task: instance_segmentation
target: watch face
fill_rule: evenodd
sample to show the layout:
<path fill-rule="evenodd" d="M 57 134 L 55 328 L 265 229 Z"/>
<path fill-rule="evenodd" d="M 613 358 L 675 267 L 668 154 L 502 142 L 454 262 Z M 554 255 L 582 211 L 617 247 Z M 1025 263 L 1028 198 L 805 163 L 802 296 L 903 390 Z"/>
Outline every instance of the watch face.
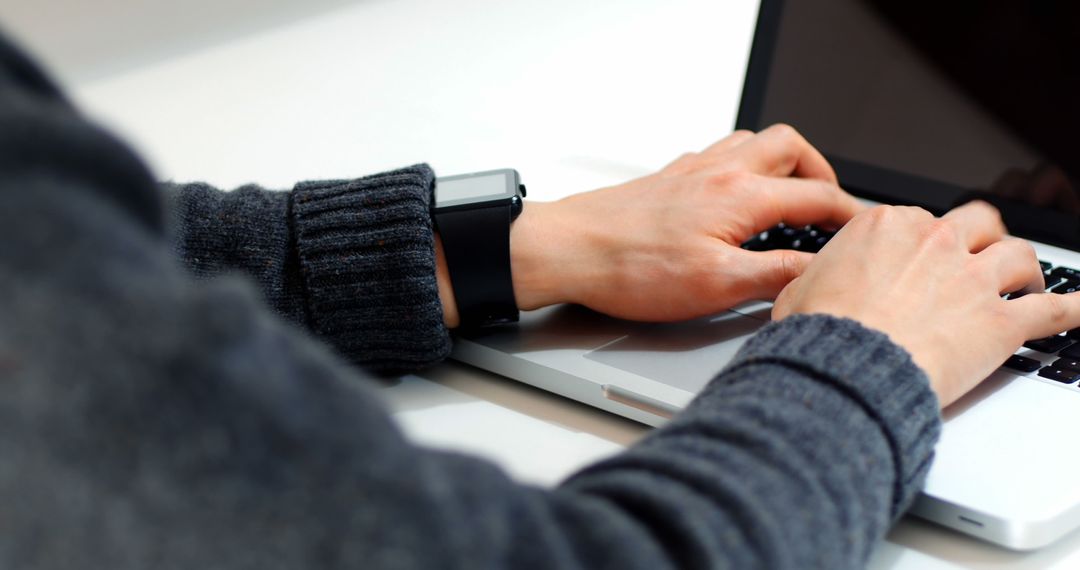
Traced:
<path fill-rule="evenodd" d="M 503 169 L 446 177 L 441 177 L 436 180 L 435 195 L 435 203 L 438 208 L 460 205 L 479 203 L 502 199 L 511 199 L 518 193 L 518 186 L 517 173 L 512 169 Z"/>

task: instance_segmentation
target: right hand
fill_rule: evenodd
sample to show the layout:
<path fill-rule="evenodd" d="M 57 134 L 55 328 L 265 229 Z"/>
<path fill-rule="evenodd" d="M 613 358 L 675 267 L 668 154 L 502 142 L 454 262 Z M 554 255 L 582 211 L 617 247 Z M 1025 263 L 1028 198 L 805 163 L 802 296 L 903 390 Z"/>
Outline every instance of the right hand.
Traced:
<path fill-rule="evenodd" d="M 546 203 L 529 202 L 511 227 L 510 247 L 514 295 L 520 309 L 529 310 L 560 303 L 576 303 L 615 317 L 643 321 L 679 321 L 713 314 L 751 299 L 772 299 L 814 259 L 811 253 L 791 250 L 749 251 L 739 247 L 745 240 L 781 222 L 796 226 L 812 224 L 828 228 L 840 227 L 866 207 L 837 186 L 836 174 L 823 156 L 789 125 L 774 125 L 760 132 L 737 131 L 701 151 L 686 154 L 655 173 L 628 182 Z M 445 323 L 451 327 L 458 325 L 455 299 L 440 240 L 436 237 L 437 278 Z"/>
<path fill-rule="evenodd" d="M 821 313 L 850 318 L 886 334 L 906 350 L 927 374 L 943 408 L 953 402 L 1000 366 L 1025 340 L 1049 336 L 1080 325 L 1080 294 L 1043 294 L 1044 278 L 1033 247 L 1023 240 L 1007 237 L 998 211 L 984 202 L 971 202 L 937 218 L 920 208 L 880 206 L 855 217 L 830 241 L 804 273 L 783 289 L 774 306 L 773 318 L 777 320 L 794 313 Z M 1034 293 L 1005 301 L 1001 294 L 1023 290 Z"/>
<path fill-rule="evenodd" d="M 678 321 L 713 314 L 751 299 L 772 299 L 813 260 L 813 254 L 792 250 L 748 251 L 739 246 L 750 237 L 781 222 L 797 226 L 809 224 L 838 228 L 866 208 L 837 185 L 835 173 L 821 154 L 790 126 L 776 125 L 757 133 L 739 130 L 698 153 L 688 153 L 656 173 L 615 186 L 575 195 L 553 203 L 529 203 L 511 229 L 511 252 L 515 295 L 520 308 L 531 309 L 555 303 L 576 303 L 618 318 L 645 321 Z"/>

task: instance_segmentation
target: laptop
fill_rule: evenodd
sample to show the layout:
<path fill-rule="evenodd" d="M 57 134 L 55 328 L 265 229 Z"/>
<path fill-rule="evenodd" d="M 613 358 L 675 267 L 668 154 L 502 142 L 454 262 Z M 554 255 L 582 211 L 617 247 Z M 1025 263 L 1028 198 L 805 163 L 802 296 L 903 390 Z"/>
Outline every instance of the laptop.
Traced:
<path fill-rule="evenodd" d="M 1080 288 L 1080 107 L 1073 102 L 1080 90 L 1080 44 L 1072 39 L 1078 12 L 1073 3 L 1002 0 L 944 3 L 913 0 L 762 0 L 736 127 L 757 130 L 775 122 L 791 123 L 828 156 L 846 190 L 873 202 L 920 205 L 938 214 L 977 197 L 998 206 L 1012 234 L 1033 240 L 1052 292 Z M 911 510 L 913 514 L 1005 547 L 1022 550 L 1043 547 L 1080 527 L 1080 453 L 1071 452 L 1073 439 L 1080 436 L 1080 383 L 1064 364 L 1080 363 L 1080 343 L 1064 335 L 1028 344 L 973 392 L 946 410 L 944 430 L 926 486 Z M 704 319 L 671 325 L 623 322 L 574 306 L 557 306 L 524 313 L 519 325 L 471 333 L 457 338 L 453 358 L 649 425 L 660 426 L 694 397 L 757 329 L 769 321 L 770 304 L 756 301 Z M 775 228 L 758 244 L 791 235 L 790 247 L 804 247 L 807 229 Z"/>

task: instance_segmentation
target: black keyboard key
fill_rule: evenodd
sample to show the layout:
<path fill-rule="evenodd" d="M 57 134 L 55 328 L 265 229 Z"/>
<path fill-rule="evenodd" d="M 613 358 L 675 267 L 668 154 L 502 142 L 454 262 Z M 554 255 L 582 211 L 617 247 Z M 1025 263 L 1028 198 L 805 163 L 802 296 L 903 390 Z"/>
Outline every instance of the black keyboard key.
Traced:
<path fill-rule="evenodd" d="M 772 248 L 766 246 L 765 242 L 768 238 L 767 232 L 762 232 L 762 233 L 748 240 L 741 245 L 743 249 L 751 251 L 766 251 L 772 249 Z"/>
<path fill-rule="evenodd" d="M 1066 384 L 1075 382 L 1080 379 L 1080 372 L 1078 372 L 1062 369 L 1055 368 L 1050 365 L 1039 370 L 1038 375 L 1042 377 L 1057 381 Z"/>
<path fill-rule="evenodd" d="M 1080 270 L 1062 266 L 1060 266 L 1052 269 L 1050 272 L 1051 275 L 1055 275 L 1067 278 L 1069 279 L 1080 280 Z"/>
<path fill-rule="evenodd" d="M 1032 292 L 1028 291 L 1020 290 L 1003 295 L 1003 298 L 1010 300 L 1013 300 L 1021 298 L 1027 295 Z"/>
<path fill-rule="evenodd" d="M 1072 360 L 1080 360 L 1080 344 L 1076 344 L 1065 349 L 1060 352 L 1058 356 L 1062 358 L 1066 358 Z"/>
<path fill-rule="evenodd" d="M 806 236 L 801 236 L 793 242 L 793 249 L 806 252 L 815 253 L 819 252 L 828 242 L 834 234 L 826 231 L 814 228 L 810 228 Z"/>
<path fill-rule="evenodd" d="M 1066 336 L 1071 339 L 1076 340 L 1080 340 L 1080 328 L 1067 331 Z"/>
<path fill-rule="evenodd" d="M 1031 372 L 1039 369 L 1041 365 L 1040 361 L 1026 357 L 1017 355 L 1013 355 L 1002 364 L 1001 366 L 1022 372 Z"/>
<path fill-rule="evenodd" d="M 784 231 L 788 228 L 782 223 L 774 227 L 762 232 L 743 243 L 742 248 L 754 251 L 766 251 L 778 249 L 785 249 L 790 240 L 788 236 L 785 236 Z"/>
<path fill-rule="evenodd" d="M 1071 340 L 1064 336 L 1051 336 L 1046 338 L 1030 340 L 1023 345 L 1030 349 L 1046 353 L 1055 353 L 1073 343 Z"/>
<path fill-rule="evenodd" d="M 1044 273 L 1048 271 L 1052 268 L 1052 264 L 1048 262 L 1040 260 L 1039 261 L 1040 265 Z"/>
<path fill-rule="evenodd" d="M 1058 294 L 1066 294 L 1080 291 L 1080 281 L 1071 279 L 1067 279 L 1050 290 L 1050 292 Z"/>
<path fill-rule="evenodd" d="M 798 227 L 789 227 L 782 223 L 753 237 L 742 244 L 743 248 L 752 251 L 765 251 L 781 249 L 792 249 L 814 253 L 820 250 L 835 233 L 829 232 L 812 226 Z"/>
<path fill-rule="evenodd" d="M 789 241 L 787 249 L 799 249 L 800 244 L 805 240 L 809 238 L 811 232 L 804 230 L 798 230 L 789 236 Z"/>
<path fill-rule="evenodd" d="M 1080 359 L 1059 358 L 1050 365 L 1050 367 L 1059 369 L 1068 370 L 1078 373 L 1080 373 Z"/>
<path fill-rule="evenodd" d="M 753 237 L 742 244 L 742 248 L 752 251 L 766 251 L 778 249 L 783 249 L 787 241 L 776 229 L 770 229 Z"/>
<path fill-rule="evenodd" d="M 1044 275 L 1045 289 L 1047 290 L 1051 289 L 1067 280 L 1063 277 L 1050 275 Z"/>

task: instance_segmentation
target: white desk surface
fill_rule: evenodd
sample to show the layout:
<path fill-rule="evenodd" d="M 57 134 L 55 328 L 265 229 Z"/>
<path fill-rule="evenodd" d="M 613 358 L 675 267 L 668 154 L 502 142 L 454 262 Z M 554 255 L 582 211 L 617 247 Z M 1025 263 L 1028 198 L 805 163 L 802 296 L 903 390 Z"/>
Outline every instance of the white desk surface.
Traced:
<path fill-rule="evenodd" d="M 238 25 L 235 38 L 106 76 L 69 85 L 80 103 L 137 144 L 163 179 L 204 180 L 228 188 L 248 181 L 284 188 L 301 179 L 350 177 L 425 160 L 445 174 L 513 165 L 523 173 L 532 199 L 551 199 L 621 181 L 654 170 L 686 150 L 698 149 L 729 132 L 733 125 L 756 12 L 755 0 L 608 0 L 584 2 L 577 0 L 372 0 L 354 2 L 258 30 Z M 498 463 L 520 479 L 551 484 L 581 466 L 634 442 L 647 428 L 463 365 L 448 363 L 385 390 L 388 401 L 405 430 L 419 442 L 473 451 Z M 872 568 L 1080 568 L 1080 533 L 1037 553 L 1013 553 L 923 522 L 905 519 L 892 531 L 871 562 Z M 30 44 L 49 40 L 24 31 Z"/>

